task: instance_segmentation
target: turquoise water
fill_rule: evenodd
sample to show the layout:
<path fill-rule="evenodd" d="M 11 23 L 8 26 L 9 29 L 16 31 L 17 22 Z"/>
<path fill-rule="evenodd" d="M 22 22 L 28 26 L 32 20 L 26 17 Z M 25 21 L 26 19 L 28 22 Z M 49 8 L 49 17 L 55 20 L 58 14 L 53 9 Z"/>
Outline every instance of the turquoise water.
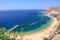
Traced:
<path fill-rule="evenodd" d="M 0 28 L 5 27 L 7 30 L 13 27 L 13 26 L 15 26 L 16 24 L 21 25 L 14 30 L 13 30 L 13 32 L 21 32 L 21 29 L 24 28 L 24 30 L 23 30 L 24 32 L 30 32 L 31 30 L 36 30 L 36 29 L 40 28 L 39 30 L 46 28 L 46 26 L 44 26 L 44 25 L 48 25 L 50 23 L 51 19 L 45 15 L 45 13 L 43 13 L 44 11 L 41 11 L 41 10 L 8 10 L 8 11 L 0 11 Z M 40 11 L 40 12 L 39 11 Z M 48 23 L 48 24 L 47 23 Z M 43 25 L 43 26 L 42 25 Z M 44 26 L 44 27 L 43 26 Z"/>

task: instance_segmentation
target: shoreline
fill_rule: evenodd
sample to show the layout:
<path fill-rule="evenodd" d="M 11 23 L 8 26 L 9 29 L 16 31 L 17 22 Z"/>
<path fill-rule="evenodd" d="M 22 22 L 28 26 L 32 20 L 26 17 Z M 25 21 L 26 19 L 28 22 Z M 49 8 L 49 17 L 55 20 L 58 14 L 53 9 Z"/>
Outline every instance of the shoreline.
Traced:
<path fill-rule="evenodd" d="M 37 30 L 32 30 L 28 32 L 23 32 L 24 35 L 34 34 L 40 32 L 41 32 L 47 28 L 48 28 L 48 26 L 52 23 L 53 19 L 49 17 L 50 19 L 46 24 L 40 25 L 42 26 L 36 29 Z M 22 33 L 21 32 L 17 32 L 17 35 L 18 34 Z M 12 34 L 16 34 L 16 33 L 12 32 Z"/>
<path fill-rule="evenodd" d="M 32 30 L 32 32 L 28 32 L 24 35 L 29 34 L 27 35 L 31 34 L 34 34 L 42 31 L 47 28 L 49 28 L 47 27 L 51 24 L 52 20 L 51 18 L 49 22 L 48 20 L 48 23 L 42 25 L 42 26 L 35 30 Z"/>
<path fill-rule="evenodd" d="M 49 25 L 45 28 L 43 29 L 39 32 L 39 31 L 35 33 L 30 33 L 32 34 L 36 34 L 37 33 L 43 32 L 49 28 L 50 28 L 51 24 L 53 23 L 54 19 L 51 19 L 51 21 L 50 25 Z M 26 35 L 30 35 L 31 34 L 26 34 Z"/>
<path fill-rule="evenodd" d="M 57 19 L 49 15 L 46 16 L 53 18 L 52 19 L 54 20 L 52 22 L 48 27 L 41 31 L 36 33 L 30 34 L 28 34 L 24 35 L 23 40 L 29 39 L 28 40 L 32 39 L 33 40 L 38 40 L 36 39 L 40 40 L 43 40 L 44 37 L 48 37 L 52 32 L 56 30 L 57 26 L 56 28 L 57 20 Z M 18 34 L 16 39 L 20 39 L 21 38 L 20 35 L 19 36 Z"/>
<path fill-rule="evenodd" d="M 49 27 L 46 28 L 47 28 L 42 31 L 36 33 L 35 34 L 25 35 L 25 37 L 27 37 L 27 38 L 29 37 L 32 38 L 33 40 L 37 40 L 38 39 L 38 40 L 43 40 L 44 37 L 48 37 L 53 32 L 56 30 L 57 27 L 55 27 L 57 23 L 57 19 L 51 16 L 48 17 L 51 17 L 53 19 L 53 22 L 49 25 Z M 29 36 L 27 37 L 27 36 Z M 55 28 L 55 29 L 54 28 Z"/>

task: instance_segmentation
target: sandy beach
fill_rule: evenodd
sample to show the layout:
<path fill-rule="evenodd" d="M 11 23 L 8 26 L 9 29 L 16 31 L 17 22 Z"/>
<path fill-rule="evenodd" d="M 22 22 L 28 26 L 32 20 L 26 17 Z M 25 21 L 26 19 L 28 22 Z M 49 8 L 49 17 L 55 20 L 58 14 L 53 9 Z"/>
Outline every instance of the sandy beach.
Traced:
<path fill-rule="evenodd" d="M 47 37 L 57 29 L 57 25 L 56 27 L 57 23 L 57 19 L 55 17 L 48 15 L 47 16 L 51 17 L 53 21 L 50 23 L 52 24 L 48 25 L 50 26 L 45 29 L 41 31 L 36 33 L 28 34 L 24 35 L 23 40 L 42 40 L 46 37 Z M 20 39 L 20 34 L 19 36 L 18 34 L 16 39 Z M 11 35 L 11 37 L 12 37 L 12 36 Z"/>
<path fill-rule="evenodd" d="M 60 40 L 60 0 L 0 0 L 0 40 Z"/>

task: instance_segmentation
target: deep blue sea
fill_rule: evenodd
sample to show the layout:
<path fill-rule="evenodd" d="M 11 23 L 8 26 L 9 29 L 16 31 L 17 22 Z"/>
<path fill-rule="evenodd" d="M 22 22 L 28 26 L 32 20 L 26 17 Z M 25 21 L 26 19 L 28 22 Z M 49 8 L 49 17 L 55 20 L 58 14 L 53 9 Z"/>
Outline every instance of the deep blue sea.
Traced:
<path fill-rule="evenodd" d="M 17 24 L 21 26 L 18 27 L 14 30 L 12 31 L 16 32 L 20 32 L 22 28 L 24 28 L 24 32 L 37 29 L 38 28 L 42 26 L 40 25 L 46 24 L 49 20 L 50 22 L 50 18 L 46 16 L 45 15 L 44 11 L 42 10 L 6 10 L 4 11 L 0 11 L 0 28 L 5 27 L 7 30 L 11 28 Z"/>

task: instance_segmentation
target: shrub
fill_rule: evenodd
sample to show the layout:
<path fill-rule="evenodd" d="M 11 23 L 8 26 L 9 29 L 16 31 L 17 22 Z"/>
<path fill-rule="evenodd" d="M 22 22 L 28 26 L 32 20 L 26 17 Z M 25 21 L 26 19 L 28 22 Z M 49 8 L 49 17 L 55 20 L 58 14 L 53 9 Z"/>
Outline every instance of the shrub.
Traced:
<path fill-rule="evenodd" d="M 48 38 L 44 38 L 44 40 L 48 40 Z"/>

